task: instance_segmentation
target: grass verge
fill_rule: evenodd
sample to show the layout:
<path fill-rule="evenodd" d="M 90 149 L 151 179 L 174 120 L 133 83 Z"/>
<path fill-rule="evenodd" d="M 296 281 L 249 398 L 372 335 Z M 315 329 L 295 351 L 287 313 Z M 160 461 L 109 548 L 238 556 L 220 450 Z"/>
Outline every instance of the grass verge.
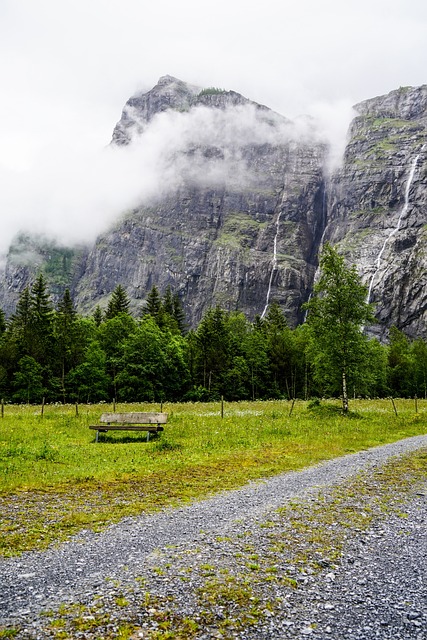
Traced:
<path fill-rule="evenodd" d="M 163 435 L 147 443 L 139 434 L 110 432 L 104 442 L 94 443 L 94 432 L 88 429 L 88 424 L 96 424 L 102 411 L 113 409 L 108 406 L 80 407 L 78 417 L 74 407 L 45 407 L 43 417 L 39 407 L 5 407 L 5 418 L 0 420 L 0 507 L 2 515 L 0 526 L 0 554 L 8 556 L 60 542 L 83 529 L 99 529 L 126 516 L 147 512 L 201 498 L 222 490 L 235 488 L 251 480 L 305 467 L 324 460 L 425 432 L 426 403 L 419 405 L 417 414 L 411 401 L 398 401 L 396 416 L 390 401 L 355 401 L 349 416 L 343 416 L 338 410 L 338 404 L 331 402 L 309 408 L 308 403 L 298 402 L 290 415 L 290 402 L 227 403 L 222 419 L 219 404 L 190 403 L 162 407 L 170 416 Z M 159 408 L 152 405 L 117 406 L 117 410 L 155 410 Z"/>

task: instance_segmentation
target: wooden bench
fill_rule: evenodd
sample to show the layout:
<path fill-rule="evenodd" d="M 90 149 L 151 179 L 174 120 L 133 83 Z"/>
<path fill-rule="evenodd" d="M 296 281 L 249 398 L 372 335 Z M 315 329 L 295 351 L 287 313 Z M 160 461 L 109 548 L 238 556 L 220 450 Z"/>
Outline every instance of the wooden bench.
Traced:
<path fill-rule="evenodd" d="M 167 413 L 145 412 L 137 412 L 135 413 L 105 413 L 101 415 L 100 420 L 102 424 L 96 425 L 90 425 L 88 429 L 96 430 L 96 442 L 98 442 L 99 433 L 105 433 L 112 430 L 129 431 L 147 431 L 147 442 L 151 433 L 156 433 L 164 430 L 163 424 L 167 422 Z"/>

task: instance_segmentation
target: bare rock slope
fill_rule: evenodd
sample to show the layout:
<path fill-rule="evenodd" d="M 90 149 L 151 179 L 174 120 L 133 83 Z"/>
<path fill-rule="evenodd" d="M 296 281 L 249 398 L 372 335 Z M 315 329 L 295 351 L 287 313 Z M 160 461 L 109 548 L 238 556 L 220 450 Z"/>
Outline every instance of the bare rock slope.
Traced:
<path fill-rule="evenodd" d="M 165 75 L 152 90 L 130 97 L 113 132 L 112 144 L 121 147 L 149 144 L 147 136 L 161 129 L 167 132 L 158 173 L 160 177 L 159 188 L 97 239 L 94 245 L 67 255 L 62 263 L 57 254 L 60 249 L 37 249 L 32 240 L 21 240 L 12 247 L 0 287 L 0 305 L 10 314 L 20 291 L 39 268 L 45 268 L 57 295 L 67 283 L 71 288 L 81 311 L 90 312 L 97 303 L 103 305 L 118 282 L 126 287 L 136 312 L 154 283 L 163 291 L 168 285 L 181 296 L 190 324 L 194 326 L 209 307 L 219 304 L 229 310 L 241 310 L 251 318 L 263 314 L 273 298 L 280 303 L 292 326 L 302 321 L 301 304 L 308 299 L 315 277 L 319 251 L 325 239 L 337 245 L 351 263 L 356 265 L 376 307 L 379 324 L 371 330 L 384 337 L 392 323 L 413 335 L 427 335 L 426 248 L 427 185 L 426 172 L 427 85 L 400 89 L 356 105 L 342 165 L 331 174 L 327 172 L 328 144 L 320 138 L 310 119 L 293 122 L 235 92 L 218 89 L 202 89 Z M 28 265 L 28 242 L 35 259 Z"/>

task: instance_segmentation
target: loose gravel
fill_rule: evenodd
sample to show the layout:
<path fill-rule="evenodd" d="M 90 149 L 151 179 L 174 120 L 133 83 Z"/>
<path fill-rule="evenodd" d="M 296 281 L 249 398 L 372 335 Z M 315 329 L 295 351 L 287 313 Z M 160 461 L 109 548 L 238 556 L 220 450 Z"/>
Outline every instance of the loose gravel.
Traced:
<path fill-rule="evenodd" d="M 419 436 L 329 461 L 301 471 L 284 474 L 180 508 L 123 520 L 100 534 L 85 530 L 61 546 L 0 561 L 0 634 L 13 633 L 16 638 L 234 638 L 330 638 L 338 640 L 427 639 L 427 553 L 426 486 L 407 498 L 402 510 L 376 520 L 368 527 L 359 526 L 354 517 L 370 519 L 369 508 L 350 500 L 347 512 L 353 516 L 353 525 L 348 527 L 330 521 L 325 533 L 312 515 L 337 500 L 337 491 L 362 471 L 368 479 L 393 457 L 427 448 L 427 436 Z"/>

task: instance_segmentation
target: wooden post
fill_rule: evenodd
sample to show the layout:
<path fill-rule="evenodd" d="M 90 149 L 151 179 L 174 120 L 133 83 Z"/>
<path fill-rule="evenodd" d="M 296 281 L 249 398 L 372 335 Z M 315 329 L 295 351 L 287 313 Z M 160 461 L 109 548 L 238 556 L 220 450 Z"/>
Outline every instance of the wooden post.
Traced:
<path fill-rule="evenodd" d="M 76 417 L 78 417 L 79 413 L 78 404 L 78 402 L 76 402 L 75 407 L 76 415 L 75 413 Z"/>
<path fill-rule="evenodd" d="M 391 397 L 391 400 L 396 417 L 398 415 L 395 404 L 393 397 Z"/>
<path fill-rule="evenodd" d="M 116 412 L 116 400 L 117 399 L 113 398 L 113 412 Z"/>
<path fill-rule="evenodd" d="M 46 397 L 43 397 L 42 401 L 41 412 L 42 417 L 44 414 L 45 398 Z"/>
<path fill-rule="evenodd" d="M 224 416 L 224 400 L 222 395 L 221 397 L 221 416 L 222 420 Z"/>
<path fill-rule="evenodd" d="M 161 401 L 160 406 L 160 411 L 162 414 L 163 410 L 163 401 Z"/>
<path fill-rule="evenodd" d="M 307 362 L 305 362 L 305 369 L 304 392 L 304 398 L 306 402 L 308 399 L 308 369 Z"/>
<path fill-rule="evenodd" d="M 293 410 L 296 399 L 295 396 L 292 401 L 292 403 L 289 413 L 289 418 L 292 414 Z"/>
<path fill-rule="evenodd" d="M 2 397 L 1 402 L 1 417 L 4 418 L 4 400 Z"/>
<path fill-rule="evenodd" d="M 415 399 L 414 397 L 415 403 L 415 412 L 418 413 L 417 395 L 416 393 L 415 395 Z"/>

